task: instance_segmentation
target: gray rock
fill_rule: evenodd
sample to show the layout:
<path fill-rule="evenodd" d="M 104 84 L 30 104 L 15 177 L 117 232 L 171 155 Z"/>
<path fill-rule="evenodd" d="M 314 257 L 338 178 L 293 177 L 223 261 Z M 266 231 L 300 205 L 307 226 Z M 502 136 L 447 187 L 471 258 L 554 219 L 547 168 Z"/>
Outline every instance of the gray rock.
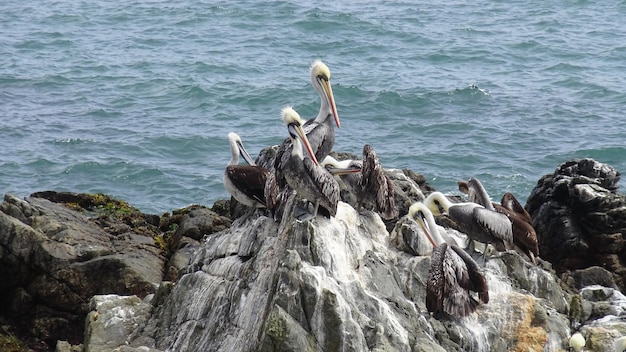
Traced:
<path fill-rule="evenodd" d="M 130 342 L 145 324 L 150 315 L 149 315 L 153 305 L 144 302 L 136 296 L 96 295 L 91 299 L 90 306 L 91 310 L 87 316 L 87 321 L 85 335 L 85 352 L 113 351 L 138 352 L 157 352 L 159 351 L 149 346 L 131 346 Z"/>
<path fill-rule="evenodd" d="M 0 300 L 5 308 L 4 318 L 15 322 L 16 326 L 36 339 L 54 341 L 61 339 L 75 344 L 83 340 L 84 319 L 90 299 L 93 295 L 113 292 L 143 296 L 153 292 L 162 279 L 164 257 L 152 238 L 129 231 L 113 235 L 104 230 L 82 214 L 42 198 L 30 197 L 24 200 L 7 194 L 0 206 L 0 274 L 3 279 L 0 283 Z"/>
<path fill-rule="evenodd" d="M 154 348 L 165 351 L 303 351 L 310 350 L 381 351 L 441 351 L 536 350 L 546 345 L 562 348 L 570 333 L 566 302 L 553 273 L 528 264 L 519 254 L 512 252 L 488 261 L 487 271 L 491 300 L 469 318 L 437 320 L 426 312 L 424 301 L 430 255 L 416 256 L 397 249 L 390 241 L 385 225 L 377 214 L 361 213 L 341 202 L 337 216 L 331 219 L 319 218 L 304 222 L 295 221 L 288 213 L 279 224 L 259 212 L 237 219 L 229 229 L 207 236 L 180 281 L 155 295 L 151 317 L 144 326 L 136 328 L 142 335 L 129 339 L 129 347 L 143 341 L 154 341 Z"/>

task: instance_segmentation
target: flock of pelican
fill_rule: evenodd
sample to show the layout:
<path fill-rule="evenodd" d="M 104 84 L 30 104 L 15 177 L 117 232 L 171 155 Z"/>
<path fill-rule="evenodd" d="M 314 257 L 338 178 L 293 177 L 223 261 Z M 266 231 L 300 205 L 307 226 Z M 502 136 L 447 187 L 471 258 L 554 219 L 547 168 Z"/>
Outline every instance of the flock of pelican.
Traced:
<path fill-rule="evenodd" d="M 224 175 L 224 186 L 237 201 L 252 208 L 267 208 L 276 219 L 282 216 L 281 207 L 292 194 L 313 204 L 313 219 L 319 214 L 328 217 L 335 217 L 340 196 L 339 177 L 355 194 L 359 211 L 364 207 L 375 210 L 385 219 L 394 219 L 399 215 L 392 183 L 381 166 L 374 150 L 370 145 L 363 146 L 363 160 L 338 161 L 329 155 L 334 145 L 336 127 L 341 127 L 330 82 L 330 70 L 322 61 L 314 61 L 310 71 L 311 83 L 320 96 L 321 102 L 318 116 L 305 122 L 292 107 L 282 108 L 281 115 L 289 136 L 278 147 L 274 160 L 257 166 L 244 147 L 239 136 L 231 131 L 229 138 L 232 156 Z M 407 216 L 419 224 L 434 248 L 427 283 L 426 305 L 429 312 L 461 317 L 469 315 L 482 303 L 489 303 L 489 292 L 486 277 L 481 266 L 476 263 L 470 254 L 475 251 L 460 248 L 457 243 L 439 232 L 434 216 L 448 216 L 456 225 L 456 229 L 466 234 L 470 240 L 486 245 L 482 255 L 485 259 L 488 244 L 500 252 L 516 248 L 526 254 L 532 263 L 537 264 L 538 250 L 537 239 L 530 216 L 511 193 L 503 195 L 501 203 L 493 203 L 480 181 L 472 177 L 468 182 L 459 181 L 459 189 L 468 195 L 468 202 L 453 202 L 441 192 L 433 192 L 425 199 L 410 206 Z M 248 165 L 239 165 L 239 155 L 243 158 Z"/>
<path fill-rule="evenodd" d="M 266 165 L 256 165 L 244 147 L 240 137 L 231 131 L 229 138 L 232 156 L 224 175 L 224 186 L 235 199 L 241 203 L 254 208 L 265 208 L 271 211 L 275 218 L 281 218 L 284 202 L 295 192 L 298 196 L 314 204 L 313 218 L 319 214 L 329 217 L 335 217 L 340 196 L 340 187 L 334 176 L 343 176 L 352 183 L 351 188 L 357 193 L 358 207 L 376 208 L 385 219 L 392 219 L 398 215 L 393 190 L 393 185 L 381 166 L 374 150 L 369 144 L 363 147 L 363 160 L 344 161 L 340 162 L 329 155 L 333 147 L 335 138 L 335 126 L 340 129 L 340 122 L 330 81 L 330 70 L 322 61 L 315 61 L 311 67 L 310 73 L 311 83 L 320 96 L 321 105 L 317 116 L 304 122 L 298 113 L 291 107 L 284 107 L 281 112 L 282 119 L 287 128 L 289 137 L 279 145 L 274 160 Z M 239 165 L 239 155 L 243 158 L 248 165 Z"/>

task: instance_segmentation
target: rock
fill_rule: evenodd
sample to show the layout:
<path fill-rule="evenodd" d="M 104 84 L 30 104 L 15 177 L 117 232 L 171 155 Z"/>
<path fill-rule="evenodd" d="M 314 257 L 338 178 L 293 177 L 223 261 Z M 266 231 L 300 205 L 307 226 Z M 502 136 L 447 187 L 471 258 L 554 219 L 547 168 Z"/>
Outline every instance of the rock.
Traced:
<path fill-rule="evenodd" d="M 597 162 L 592 159 L 576 159 L 560 165 L 553 174 L 546 175 L 540 179 L 528 198 L 526 208 L 532 216 L 539 243 L 540 257 L 552 263 L 558 274 L 596 266 L 610 271 L 616 284 L 622 291 L 626 290 L 626 247 L 624 247 L 626 230 L 626 196 L 617 192 L 620 173 L 608 165 Z M 596 283 L 606 283 L 606 278 L 601 276 L 597 279 L 605 281 Z"/>
<path fill-rule="evenodd" d="M 6 194 L 0 208 L 0 271 L 3 279 L 0 283 L 0 298 L 3 317 L 13 322 L 20 332 L 40 341 L 47 341 L 48 345 L 55 346 L 58 337 L 75 345 L 83 340 L 84 318 L 88 310 L 89 301 L 93 295 L 114 292 L 137 295 L 143 297 L 153 292 L 162 279 L 164 258 L 152 237 L 136 232 L 132 225 L 109 227 L 115 234 L 109 233 L 96 224 L 100 222 L 114 223 L 99 217 L 87 218 L 84 214 L 54 203 L 44 198 L 30 197 L 23 200 Z M 144 223 L 151 217 L 140 216 L 138 221 Z"/>
<path fill-rule="evenodd" d="M 64 341 L 57 341 L 55 352 L 83 352 L 83 348 L 82 344 L 80 345 L 74 346 L 69 343 L 70 342 Z"/>
<path fill-rule="evenodd" d="M 291 203 L 280 224 L 258 211 L 237 219 L 230 228 L 207 236 L 179 281 L 154 297 L 151 316 L 143 327 L 138 326 L 128 338 L 129 346 L 143 345 L 160 350 L 193 351 L 300 351 L 304 350 L 389 351 L 539 350 L 549 345 L 552 351 L 562 348 L 570 333 L 566 301 L 553 273 L 531 265 L 514 251 L 488 261 L 487 272 L 492 301 L 481 306 L 475 315 L 460 320 L 436 319 L 426 312 L 424 298 L 430 260 L 430 255 L 418 256 L 399 250 L 390 241 L 385 225 L 377 214 L 369 212 L 360 214 L 347 204 L 340 203 L 337 216 L 330 219 L 320 218 L 303 222 L 293 220 Z M 144 341 L 155 341 L 153 346 Z"/>
<path fill-rule="evenodd" d="M 587 160 L 567 162 L 539 181 L 526 207 L 535 211 L 535 227 L 542 228 L 545 250 L 536 266 L 513 250 L 490 256 L 484 267 L 489 287 L 490 301 L 465 318 L 433 316 L 426 311 L 425 300 L 431 249 L 418 225 L 404 215 L 385 223 L 376 212 L 355 210 L 348 203 L 340 202 L 336 218 L 319 217 L 305 222 L 294 220 L 294 208 L 301 203 L 292 196 L 285 202 L 283 217 L 278 223 L 263 210 L 238 209 L 234 222 L 227 218 L 232 204 L 226 200 L 210 208 L 196 205 L 158 217 L 142 214 L 125 204 L 102 195 L 88 196 L 47 191 L 23 200 L 8 195 L 0 207 L 0 269 L 7 279 L 0 283 L 0 297 L 4 308 L 2 317 L 18 325 L 18 316 L 27 318 L 21 326 L 65 352 L 83 342 L 84 351 L 335 351 L 557 351 L 566 349 L 569 337 L 577 330 L 587 338 L 587 349 L 608 350 L 616 338 L 626 333 L 626 298 L 619 290 L 622 280 L 618 269 L 623 259 L 623 196 L 617 193 L 618 173 L 610 167 Z M 409 171 L 387 170 L 394 182 L 401 215 L 406 213 L 408 205 L 430 192 L 424 180 Z M 441 232 L 463 244 L 467 237 L 451 228 L 444 216 L 436 218 Z M 84 342 L 74 324 L 87 314 Z"/>
<path fill-rule="evenodd" d="M 569 288 L 573 288 L 579 290 L 585 287 L 593 285 L 597 285 L 614 288 L 618 288 L 614 280 L 613 274 L 606 269 L 596 266 L 586 268 L 563 273 L 561 276 L 564 282 Z"/>
<path fill-rule="evenodd" d="M 139 346 L 135 347 L 130 345 L 128 339 L 132 339 L 138 327 L 143 327 L 147 319 L 152 308 L 151 304 L 144 302 L 137 296 L 97 295 L 91 299 L 90 306 L 91 310 L 87 316 L 87 328 L 85 332 L 85 352 L 111 351 L 144 352 L 157 352 L 158 350 L 145 346 Z"/>

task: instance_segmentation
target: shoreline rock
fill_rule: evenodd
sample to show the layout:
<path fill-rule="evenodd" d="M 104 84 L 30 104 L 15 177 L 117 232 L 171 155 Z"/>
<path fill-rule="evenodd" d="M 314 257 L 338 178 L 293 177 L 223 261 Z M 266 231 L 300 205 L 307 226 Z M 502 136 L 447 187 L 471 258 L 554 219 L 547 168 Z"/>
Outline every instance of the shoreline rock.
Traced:
<path fill-rule="evenodd" d="M 432 191 L 422 178 L 410 170 L 386 170 L 394 182 L 401 216 L 385 223 L 371 211 L 356 212 L 349 204 L 341 203 L 337 218 L 298 222 L 288 215 L 278 224 L 258 210 L 232 220 L 228 216 L 232 209 L 228 201 L 219 201 L 211 208 L 195 205 L 158 216 L 144 214 L 122 202 L 103 195 L 89 195 L 64 192 L 37 192 L 23 200 L 6 194 L 0 208 L 0 260 L 4 281 L 0 284 L 1 318 L 10 327 L 4 335 L 18 335 L 32 351 L 73 351 L 83 343 L 86 351 L 114 350 L 119 351 L 246 351 L 363 350 L 382 351 L 541 350 L 554 351 L 566 348 L 568 337 L 577 329 L 587 337 L 588 347 L 607 349 L 612 339 L 626 334 L 626 301 L 619 264 L 624 251 L 620 213 L 624 196 L 616 191 L 620 174 L 607 165 L 588 159 L 566 162 L 540 180 L 525 206 L 534 217 L 544 248 L 540 249 L 540 266 L 534 266 L 514 251 L 487 261 L 491 303 L 481 306 L 474 316 L 458 320 L 434 319 L 424 307 L 425 283 L 431 256 L 419 255 L 427 246 L 418 228 L 405 216 L 408 205 Z M 580 261 L 577 255 L 595 259 L 619 258 L 601 267 L 597 261 Z M 551 238 L 557 229 L 574 242 Z M 590 223 L 558 227 L 581 219 Z M 567 214 L 567 220 L 554 221 L 555 215 Z M 559 252 L 558 241 L 572 246 Z M 291 198 L 286 215 L 297 204 Z"/>

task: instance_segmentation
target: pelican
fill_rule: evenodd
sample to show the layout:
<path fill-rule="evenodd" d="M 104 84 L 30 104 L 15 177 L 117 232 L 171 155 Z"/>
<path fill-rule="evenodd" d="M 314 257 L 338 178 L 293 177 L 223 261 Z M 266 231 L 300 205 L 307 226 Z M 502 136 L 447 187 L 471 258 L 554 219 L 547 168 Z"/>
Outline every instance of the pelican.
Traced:
<path fill-rule="evenodd" d="M 228 136 L 231 152 L 231 159 L 226 168 L 223 179 L 223 183 L 226 189 L 236 200 L 245 205 L 256 208 L 263 208 L 266 206 L 264 188 L 269 171 L 265 168 L 256 165 L 244 147 L 240 136 L 231 131 Z M 240 154 L 249 165 L 239 165 L 239 156 Z"/>
<path fill-rule="evenodd" d="M 283 120 L 287 126 L 293 145 L 289 160 L 283 167 L 282 171 L 287 183 L 300 197 L 305 198 L 315 204 L 315 210 L 313 216 L 317 216 L 318 210 L 320 206 L 327 210 L 330 216 L 335 216 L 337 211 L 337 206 L 340 196 L 340 190 L 338 184 L 331 174 L 326 171 L 318 162 L 305 134 L 302 125 L 303 122 L 298 113 L 290 107 L 286 107 L 281 112 Z M 305 158 L 302 150 L 303 144 L 310 158 Z"/>
<path fill-rule="evenodd" d="M 368 143 L 363 148 L 363 160 L 348 160 L 338 161 L 331 156 L 327 156 L 321 163 L 331 174 L 341 176 L 349 190 L 356 196 L 356 201 L 354 205 L 360 210 L 363 206 L 375 208 L 383 219 L 389 220 L 398 216 L 398 210 L 395 204 L 395 195 L 393 184 L 381 166 L 375 151 Z M 356 174 L 360 171 L 360 175 Z"/>
<path fill-rule="evenodd" d="M 432 192 L 424 201 L 431 211 L 436 214 L 447 213 L 452 220 L 457 224 L 458 230 L 468 235 L 469 238 L 475 241 L 494 245 L 498 251 L 502 251 L 506 250 L 506 243 L 512 243 L 512 226 L 507 216 L 503 214 L 488 209 L 476 203 L 471 202 L 457 203 L 453 203 L 449 200 L 440 192 Z M 483 256 L 486 252 L 486 247 L 483 253 Z"/>
<path fill-rule="evenodd" d="M 488 209 L 494 210 L 507 216 L 511 224 L 513 243 L 525 254 L 526 254 L 533 264 L 537 265 L 537 258 L 539 254 L 537 235 L 532 225 L 532 221 L 529 215 L 514 196 L 514 195 L 508 192 L 504 194 L 500 204 L 491 202 L 489 195 L 478 179 L 474 178 L 470 178 L 468 182 L 459 181 L 458 184 L 461 191 L 468 194 L 468 200 L 479 204 Z"/>
<path fill-rule="evenodd" d="M 496 211 L 505 214 L 511 222 L 512 226 L 514 244 L 528 256 L 533 264 L 537 265 L 537 257 L 539 256 L 538 239 L 529 214 L 525 210 L 516 199 L 513 194 L 507 192 L 503 196 L 500 204 L 495 204 Z"/>
<path fill-rule="evenodd" d="M 327 171 L 336 176 L 351 175 L 362 171 L 362 161 L 349 159 L 339 161 L 330 155 L 327 155 L 320 164 L 327 169 Z M 358 184 L 360 177 L 358 177 L 355 184 Z"/>
<path fill-rule="evenodd" d="M 330 80 L 330 71 L 326 64 L 317 59 L 312 65 L 310 70 L 311 82 L 314 88 L 319 94 L 321 101 L 320 109 L 317 116 L 313 119 L 307 121 L 304 125 L 304 130 L 318 160 L 323 160 L 331 151 L 334 144 L 335 134 L 333 123 L 340 129 L 340 124 Z"/>
<path fill-rule="evenodd" d="M 483 272 L 473 259 L 465 251 L 454 244 L 446 243 L 437 228 L 432 212 L 424 203 L 416 202 L 409 209 L 408 216 L 412 219 L 417 221 L 424 231 L 434 248 L 431 259 L 431 264 L 427 283 L 426 306 L 429 312 L 436 313 L 442 310 L 448 315 L 460 317 L 464 317 L 474 312 L 480 303 L 470 292 L 476 292 L 480 301 L 488 303 L 489 297 L 487 280 Z"/>
<path fill-rule="evenodd" d="M 502 197 L 501 201 L 501 205 L 510 210 L 516 213 L 525 221 L 532 225 L 532 218 L 530 215 L 519 202 L 513 194 L 507 191 Z"/>
<path fill-rule="evenodd" d="M 368 143 L 363 148 L 363 163 L 360 182 L 361 188 L 358 196 L 359 206 L 363 203 L 369 201 L 375 204 L 378 211 L 383 219 L 389 220 L 398 216 L 398 209 L 395 204 L 395 194 L 392 182 L 386 174 L 380 164 L 375 151 Z"/>
<path fill-rule="evenodd" d="M 578 352 L 583 351 L 583 349 L 586 343 L 585 339 L 581 333 L 577 332 L 570 337 L 569 342 L 569 350 L 572 351 Z"/>
<path fill-rule="evenodd" d="M 335 138 L 334 123 L 340 129 L 340 123 L 337 111 L 330 81 L 330 71 L 326 65 L 320 60 L 316 60 L 311 66 L 310 71 L 311 84 L 318 93 L 320 97 L 321 102 L 318 114 L 315 118 L 309 120 L 303 125 L 303 129 L 310 143 L 312 149 L 317 159 L 322 160 L 329 154 L 333 147 Z M 274 167 L 278 172 L 276 176 L 280 186 L 284 185 L 280 171 L 290 157 L 289 153 L 293 147 L 290 139 L 286 139 L 280 146 L 277 152 Z"/>
<path fill-rule="evenodd" d="M 470 178 L 468 182 L 458 181 L 459 188 L 462 192 L 468 194 L 468 200 L 471 202 L 477 203 L 490 210 L 495 210 L 493 205 L 488 194 L 482 184 L 478 179 L 474 178 Z"/>

